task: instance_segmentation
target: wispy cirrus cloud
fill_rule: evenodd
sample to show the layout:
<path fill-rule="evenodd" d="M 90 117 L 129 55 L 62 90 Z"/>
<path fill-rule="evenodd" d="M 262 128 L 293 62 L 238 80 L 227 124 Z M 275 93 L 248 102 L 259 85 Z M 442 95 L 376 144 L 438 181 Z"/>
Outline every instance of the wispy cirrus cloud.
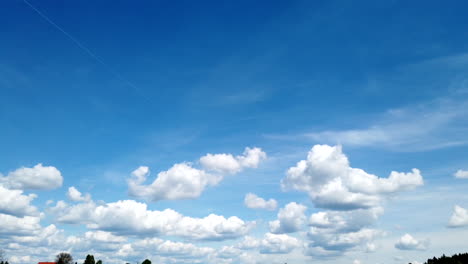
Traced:
<path fill-rule="evenodd" d="M 468 99 L 462 95 L 458 98 L 454 95 L 444 97 L 414 105 L 388 110 L 380 115 L 375 121 L 368 125 L 364 125 L 356 124 L 356 128 L 344 129 L 332 129 L 288 135 L 268 135 L 268 137 L 285 140 L 294 140 L 359 147 L 375 147 L 388 149 L 401 152 L 413 152 L 439 149 L 456 146 L 468 145 L 468 140 L 465 135 L 468 131 Z"/>

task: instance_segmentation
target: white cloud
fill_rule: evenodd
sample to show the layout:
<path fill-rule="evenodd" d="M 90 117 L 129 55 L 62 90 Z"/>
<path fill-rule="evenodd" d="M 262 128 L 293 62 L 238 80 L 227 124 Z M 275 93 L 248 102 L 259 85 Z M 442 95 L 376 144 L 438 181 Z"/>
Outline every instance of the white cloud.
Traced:
<path fill-rule="evenodd" d="M 144 181 L 149 173 L 149 170 L 143 169 L 148 167 L 140 167 L 132 173 L 132 178 L 128 181 L 129 187 L 129 194 L 135 197 L 144 198 L 152 201 L 165 200 L 192 199 L 200 196 L 207 186 L 213 186 L 219 183 L 222 178 L 218 176 L 207 173 L 205 171 L 196 169 L 187 163 L 179 163 L 181 164 L 176 164 L 168 170 L 159 173 L 151 185 L 140 185 Z"/>
<path fill-rule="evenodd" d="M 454 206 L 454 211 L 449 221 L 448 226 L 451 227 L 461 227 L 468 226 L 468 210 L 464 208 L 457 205 Z"/>
<path fill-rule="evenodd" d="M 107 243 L 111 242 L 112 243 L 117 243 L 124 242 L 128 239 L 120 236 L 116 236 L 109 232 L 99 231 L 89 231 L 85 232 L 84 237 L 84 239 L 103 243 Z"/>
<path fill-rule="evenodd" d="M 369 253 L 375 252 L 377 249 L 377 245 L 373 243 L 367 243 L 366 246 L 366 252 Z"/>
<path fill-rule="evenodd" d="M 278 220 L 273 221 L 269 222 L 270 232 L 276 234 L 289 233 L 296 232 L 300 230 L 304 224 L 306 220 L 305 212 L 307 208 L 300 204 L 294 203 L 296 202 L 291 202 L 284 207 L 280 209 L 277 216 Z"/>
<path fill-rule="evenodd" d="M 143 184 L 150 173 L 149 168 L 145 166 L 141 166 L 132 173 L 132 177 L 128 180 L 129 192 L 130 196 L 146 199 L 151 201 L 168 200 L 191 199 L 198 198 L 208 186 L 213 186 L 218 184 L 223 178 L 223 174 L 228 173 L 234 174 L 239 172 L 245 168 L 256 168 L 262 160 L 266 159 L 266 154 L 259 148 L 246 148 L 243 154 L 235 157 L 230 154 L 208 154 L 200 159 L 200 163 L 208 172 L 204 170 L 194 168 L 191 163 L 179 163 L 172 166 L 169 170 L 160 172 L 152 183 L 148 185 Z"/>
<path fill-rule="evenodd" d="M 269 199 L 268 201 L 252 193 L 247 193 L 244 199 L 244 203 L 248 208 L 255 209 L 262 209 L 269 210 L 271 211 L 276 209 L 277 207 L 277 201 L 273 199 Z"/>
<path fill-rule="evenodd" d="M 368 146 L 391 149 L 395 151 L 419 151 L 444 148 L 454 146 L 466 145 L 468 142 L 463 135 L 466 128 L 468 101 L 453 97 L 438 98 L 438 99 L 420 104 L 397 109 L 391 109 L 380 115 L 376 122 L 365 128 L 358 128 L 347 130 L 327 130 L 319 132 L 308 133 L 301 135 L 301 138 L 311 139 L 317 142 L 323 142 L 333 144 L 340 144 L 352 146 Z"/>
<path fill-rule="evenodd" d="M 10 190 L 0 185 L 0 213 L 20 217 L 28 215 L 30 216 L 34 216 L 38 214 L 38 211 L 36 207 L 31 205 L 32 200 L 38 197 L 34 194 L 24 195 L 22 190 Z"/>
<path fill-rule="evenodd" d="M 41 230 L 40 219 L 39 217 L 33 216 L 16 217 L 11 215 L 0 214 L 0 221 L 1 225 L 0 232 L 0 237 L 5 236 L 21 236 L 32 235 L 36 234 Z"/>
<path fill-rule="evenodd" d="M 361 209 L 350 211 L 335 211 L 319 212 L 312 214 L 309 220 L 309 225 L 316 228 L 332 230 L 341 233 L 353 231 L 357 231 L 365 227 L 370 226 L 375 223 L 379 216 L 383 214 L 383 208 L 379 207 L 367 209 Z"/>
<path fill-rule="evenodd" d="M 165 241 L 158 245 L 156 249 L 157 254 L 161 255 L 172 256 L 170 257 L 179 256 L 188 256 L 192 258 L 195 257 L 202 257 L 214 253 L 214 249 L 206 247 L 198 247 L 190 243 L 175 242 L 169 241 Z"/>
<path fill-rule="evenodd" d="M 31 257 L 29 256 L 13 256 L 10 258 L 10 262 L 13 263 L 30 263 L 31 261 Z"/>
<path fill-rule="evenodd" d="M 236 247 L 240 249 L 244 249 L 246 250 L 251 249 L 258 248 L 260 244 L 260 241 L 257 239 L 253 237 L 249 236 L 245 236 L 243 240 L 236 245 Z"/>
<path fill-rule="evenodd" d="M 346 232 L 342 233 L 334 231 L 312 227 L 308 233 L 308 238 L 312 241 L 309 246 L 321 248 L 327 251 L 334 252 L 337 254 L 342 254 L 348 250 L 353 248 L 359 245 L 369 242 L 377 236 L 381 234 L 381 232 L 377 230 L 367 228 L 363 228 L 357 231 Z"/>
<path fill-rule="evenodd" d="M 224 246 L 217 252 L 216 256 L 223 259 L 229 259 L 236 258 L 241 254 L 241 250 L 232 246 Z"/>
<path fill-rule="evenodd" d="M 67 196 L 71 201 L 80 202 L 87 202 L 91 200 L 91 198 L 90 194 L 86 194 L 84 197 L 81 192 L 79 192 L 76 188 L 72 186 L 73 187 L 69 187 L 67 194 Z"/>
<path fill-rule="evenodd" d="M 462 179 L 468 179 L 468 171 L 464 170 L 459 170 L 454 174 L 455 178 Z"/>
<path fill-rule="evenodd" d="M 260 242 L 260 253 L 265 254 L 283 254 L 290 253 L 294 249 L 300 246 L 299 240 L 291 236 L 284 234 L 277 234 L 267 233 L 264 238 Z"/>
<path fill-rule="evenodd" d="M 302 246 L 302 244 L 297 238 L 290 236 L 286 234 L 280 234 L 266 233 L 263 238 L 259 239 L 249 236 L 245 236 L 243 240 L 235 245 L 234 248 L 244 250 L 249 250 L 256 249 L 259 253 L 264 254 L 284 254 L 289 253 L 293 250 Z"/>
<path fill-rule="evenodd" d="M 246 168 L 257 168 L 260 162 L 266 159 L 267 155 L 259 148 L 250 148 L 246 147 L 243 154 L 235 157 L 231 154 L 208 154 L 200 158 L 200 162 L 203 167 L 208 170 L 217 172 L 222 173 L 237 173 Z"/>
<path fill-rule="evenodd" d="M 413 237 L 409 234 L 405 234 L 399 239 L 395 245 L 395 248 L 402 250 L 426 250 L 428 245 L 428 240 L 424 241 L 419 241 Z"/>
<path fill-rule="evenodd" d="M 380 178 L 374 175 L 368 173 L 361 169 L 350 167 L 348 159 L 342 152 L 341 146 L 315 145 L 309 152 L 306 160 L 299 161 L 295 167 L 291 167 L 287 172 L 287 176 L 281 182 L 282 190 L 297 190 L 307 192 L 314 203 L 318 207 L 339 210 L 347 210 L 361 208 L 368 208 L 379 206 L 381 200 L 384 195 L 412 189 L 423 184 L 423 180 L 419 170 L 415 169 L 410 173 L 404 173 L 392 172 L 388 178 Z"/>
<path fill-rule="evenodd" d="M 156 211 L 148 210 L 146 203 L 141 203 L 131 200 L 126 200 L 98 205 L 93 202 L 77 204 L 71 206 L 61 201 L 57 202 L 56 206 L 50 209 L 50 212 L 56 214 L 58 222 L 77 224 L 86 224 L 88 228 L 111 232 L 118 235 L 157 236 L 164 235 L 175 236 L 195 240 L 223 240 L 235 238 L 245 235 L 254 225 L 254 222 L 246 222 L 235 216 L 227 218 L 215 214 L 211 214 L 203 218 L 195 218 L 184 216 L 177 212 L 171 209 L 166 209 L 162 211 Z"/>
<path fill-rule="evenodd" d="M 359 260 L 355 259 L 353 262 L 353 264 L 360 264 L 363 263 Z"/>
<path fill-rule="evenodd" d="M 23 167 L 11 172 L 5 177 L 0 177 L 0 184 L 2 184 L 6 187 L 10 189 L 35 190 L 49 190 L 61 187 L 63 182 L 63 178 L 59 170 L 52 166 L 44 166 L 40 163 L 31 168 Z"/>
<path fill-rule="evenodd" d="M 307 235 L 311 241 L 309 245 L 308 254 L 316 256 L 333 256 L 340 255 L 353 248 L 360 245 L 366 245 L 366 252 L 371 252 L 375 250 L 375 246 L 371 241 L 382 232 L 370 228 L 376 221 L 383 212 L 383 208 L 379 207 L 374 208 L 353 210 L 351 211 L 333 211 L 319 212 L 312 214 L 309 220 L 310 230 Z"/>

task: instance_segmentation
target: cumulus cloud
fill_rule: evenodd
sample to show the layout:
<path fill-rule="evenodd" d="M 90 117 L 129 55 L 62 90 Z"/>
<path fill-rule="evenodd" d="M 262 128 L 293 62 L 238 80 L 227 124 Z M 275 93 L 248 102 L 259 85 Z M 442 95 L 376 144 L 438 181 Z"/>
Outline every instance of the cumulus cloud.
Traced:
<path fill-rule="evenodd" d="M 253 237 L 249 236 L 245 236 L 243 240 L 236 245 L 236 247 L 240 249 L 244 249 L 246 250 L 251 249 L 258 248 L 260 244 L 259 240 Z"/>
<path fill-rule="evenodd" d="M 91 198 L 90 194 L 87 194 L 83 196 L 81 192 L 76 189 L 76 188 L 72 186 L 68 189 L 67 196 L 71 201 L 80 202 L 86 202 L 91 200 Z"/>
<path fill-rule="evenodd" d="M 242 252 L 241 250 L 235 247 L 231 246 L 224 246 L 217 252 L 216 256 L 219 258 L 226 259 L 230 259 L 237 258 Z"/>
<path fill-rule="evenodd" d="M 0 229 L 0 237 L 5 236 L 24 236 L 33 234 L 37 234 L 41 230 L 40 219 L 39 217 L 33 216 L 16 217 L 11 215 L 0 214 L 0 222 L 2 226 Z"/>
<path fill-rule="evenodd" d="M 250 236 L 245 236 L 243 240 L 235 245 L 234 248 L 244 250 L 249 250 L 256 249 L 259 253 L 264 254 L 284 254 L 289 253 L 293 250 L 302 246 L 302 244 L 297 238 L 290 236 L 286 234 L 280 234 L 266 233 L 263 237 L 258 239 Z"/>
<path fill-rule="evenodd" d="M 185 216 L 171 209 L 166 209 L 162 211 L 153 211 L 148 209 L 146 204 L 130 200 L 125 200 L 112 203 L 101 204 L 99 205 L 93 202 L 69 205 L 61 201 L 57 202 L 56 206 L 50 209 L 51 213 L 55 214 L 59 222 L 74 224 L 86 224 L 88 228 L 111 232 L 117 235 L 156 236 L 166 235 L 173 236 L 177 236 L 188 239 L 197 240 L 223 240 L 236 238 L 244 235 L 256 224 L 253 222 L 246 222 L 235 216 L 227 218 L 219 215 L 211 214 L 203 218 L 194 218 Z"/>
<path fill-rule="evenodd" d="M 307 235 L 311 242 L 308 246 L 307 254 L 320 257 L 327 256 L 333 256 L 340 255 L 357 246 L 366 245 L 366 251 L 371 252 L 375 250 L 375 246 L 371 241 L 377 236 L 381 234 L 380 230 L 375 230 L 370 228 L 384 211 L 380 206 L 368 209 L 361 209 L 349 211 L 325 211 L 312 214 L 309 219 L 309 224 L 311 227 Z"/>
<path fill-rule="evenodd" d="M 291 202 L 284 207 L 280 209 L 277 216 L 278 218 L 277 220 L 269 222 L 270 232 L 276 234 L 289 233 L 296 232 L 300 230 L 304 224 L 306 220 L 305 212 L 307 208 L 300 204 L 294 203 L 296 202 Z"/>
<path fill-rule="evenodd" d="M 324 211 L 315 213 L 310 216 L 309 221 L 309 225 L 316 228 L 325 229 L 331 230 L 339 232 L 346 232 L 357 231 L 365 227 L 370 226 L 375 223 L 379 216 L 383 214 L 383 208 L 379 207 L 367 209 L 361 209 L 350 211 Z"/>
<path fill-rule="evenodd" d="M 38 211 L 36 207 L 31 204 L 32 200 L 38 197 L 34 194 L 24 195 L 22 190 L 11 190 L 4 187 L 0 186 L 0 213 L 20 217 L 28 215 L 33 216 L 38 215 Z"/>
<path fill-rule="evenodd" d="M 200 158 L 200 163 L 205 170 L 194 168 L 191 163 L 179 163 L 172 166 L 169 170 L 165 171 L 159 172 L 155 180 L 150 185 L 143 185 L 151 171 L 145 166 L 141 166 L 132 172 L 132 177 L 128 180 L 129 192 L 130 196 L 146 199 L 151 201 L 168 200 L 191 199 L 199 197 L 207 187 L 216 185 L 223 179 L 223 175 L 227 173 L 233 174 L 241 171 L 245 168 L 256 168 L 262 160 L 266 159 L 266 154 L 259 148 L 246 148 L 243 154 L 235 157 L 230 154 L 208 154 Z"/>
<path fill-rule="evenodd" d="M 281 182 L 282 190 L 295 190 L 307 192 L 314 203 L 317 207 L 338 210 L 351 210 L 361 208 L 369 208 L 379 206 L 382 196 L 412 189 L 423 184 L 423 179 L 419 170 L 414 169 L 409 173 L 392 172 L 388 178 L 380 178 L 374 175 L 368 173 L 361 169 L 350 167 L 348 159 L 342 151 L 341 146 L 315 145 L 309 152 L 306 160 L 299 161 L 295 167 L 291 167 L 287 172 L 287 176 Z"/>
<path fill-rule="evenodd" d="M 261 161 L 266 159 L 267 155 L 259 148 L 250 148 L 246 147 L 243 154 L 235 157 L 231 154 L 208 154 L 200 158 L 200 163 L 206 170 L 213 171 L 221 173 L 229 173 L 233 174 L 239 172 L 245 168 L 257 168 Z"/>
<path fill-rule="evenodd" d="M 206 256 L 210 254 L 214 253 L 214 249 L 206 247 L 198 247 L 190 243 L 175 242 L 169 241 L 165 241 L 156 247 L 156 252 L 160 255 L 173 256 L 171 257 L 178 256 L 199 257 Z"/>
<path fill-rule="evenodd" d="M 308 238 L 312 241 L 309 246 L 322 249 L 326 251 L 333 252 L 337 254 L 341 254 L 348 250 L 372 240 L 377 236 L 381 234 L 380 231 L 368 228 L 364 228 L 357 231 L 340 233 L 341 232 L 330 232 L 330 230 L 326 230 L 312 227 L 308 233 Z"/>
<path fill-rule="evenodd" d="M 35 190 L 49 190 L 57 188 L 62 186 L 63 178 L 60 171 L 56 168 L 52 166 L 44 166 L 40 163 L 31 168 L 23 167 L 9 173 L 4 177 L 0 177 L 0 184 L 10 189 Z"/>
<path fill-rule="evenodd" d="M 85 239 L 94 241 L 99 242 L 107 243 L 111 242 L 116 243 L 125 242 L 126 238 L 120 236 L 116 236 L 109 232 L 99 231 L 89 231 L 85 232 L 84 237 Z"/>
<path fill-rule="evenodd" d="M 396 248 L 402 250 L 426 250 L 428 245 L 428 240 L 424 241 L 419 241 L 413 237 L 409 234 L 405 234 L 396 242 L 395 247 Z"/>
<path fill-rule="evenodd" d="M 291 236 L 284 234 L 277 234 L 267 233 L 264 238 L 260 242 L 260 253 L 265 254 L 283 254 L 290 253 L 294 249 L 300 246 L 299 240 Z"/>
<path fill-rule="evenodd" d="M 244 203 L 248 208 L 255 209 L 263 209 L 272 211 L 276 209 L 277 207 L 277 201 L 273 199 L 269 199 L 268 201 L 252 193 L 247 193 L 244 199 Z"/>
<path fill-rule="evenodd" d="M 453 213 L 449 221 L 448 226 L 451 227 L 461 227 L 468 226 L 468 210 L 460 206 L 456 205 L 455 204 Z"/>
<path fill-rule="evenodd" d="M 459 170 L 454 174 L 455 178 L 462 179 L 468 179 L 468 171 L 464 170 Z"/>
<path fill-rule="evenodd" d="M 219 183 L 222 177 L 207 173 L 205 171 L 193 168 L 189 163 L 179 163 L 181 164 L 176 164 L 168 170 L 159 173 L 154 181 L 149 185 L 142 185 L 149 173 L 148 167 L 140 167 L 132 173 L 132 177 L 129 181 L 129 194 L 132 196 L 147 199 L 152 201 L 167 200 L 192 199 L 199 197 L 207 186 L 213 186 Z"/>

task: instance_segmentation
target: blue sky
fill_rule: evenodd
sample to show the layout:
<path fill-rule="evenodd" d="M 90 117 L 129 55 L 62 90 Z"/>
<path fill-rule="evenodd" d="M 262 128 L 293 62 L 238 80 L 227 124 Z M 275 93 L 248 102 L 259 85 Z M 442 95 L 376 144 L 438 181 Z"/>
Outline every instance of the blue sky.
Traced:
<path fill-rule="evenodd" d="M 0 220 L 6 227 L 0 234 L 0 246 L 13 264 L 52 260 L 57 253 L 68 250 L 79 261 L 90 252 L 107 263 L 137 262 L 147 258 L 159 263 L 395 263 L 422 262 L 433 255 L 457 253 L 464 250 L 463 235 L 468 235 L 468 159 L 468 45 L 466 5 L 463 1 L 359 1 L 147 1 L 63 1 L 13 0 L 0 2 L 0 127 Z"/>

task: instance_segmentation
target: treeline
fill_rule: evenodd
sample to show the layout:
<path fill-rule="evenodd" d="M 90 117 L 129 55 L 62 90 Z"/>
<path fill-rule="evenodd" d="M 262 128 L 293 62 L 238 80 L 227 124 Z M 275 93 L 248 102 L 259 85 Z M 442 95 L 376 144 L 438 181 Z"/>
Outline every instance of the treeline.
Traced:
<path fill-rule="evenodd" d="M 450 257 L 451 256 L 447 256 L 443 255 L 442 256 L 438 258 L 434 257 L 432 259 L 428 259 L 424 264 L 468 264 L 468 253 L 463 253 L 459 254 L 456 254 Z"/>
<path fill-rule="evenodd" d="M 56 257 L 56 263 L 59 264 L 73 264 L 73 257 L 68 253 L 63 253 L 65 252 L 58 254 Z M 88 254 L 85 259 L 85 260 L 83 264 L 103 264 L 102 260 L 95 261 L 94 256 Z M 149 259 L 145 259 L 141 264 L 151 264 L 151 262 Z M 8 262 L 3 263 L 3 260 L 0 264 L 8 264 Z M 76 261 L 75 264 L 78 264 Z M 125 264 L 129 264 L 131 263 L 127 263 Z"/>

